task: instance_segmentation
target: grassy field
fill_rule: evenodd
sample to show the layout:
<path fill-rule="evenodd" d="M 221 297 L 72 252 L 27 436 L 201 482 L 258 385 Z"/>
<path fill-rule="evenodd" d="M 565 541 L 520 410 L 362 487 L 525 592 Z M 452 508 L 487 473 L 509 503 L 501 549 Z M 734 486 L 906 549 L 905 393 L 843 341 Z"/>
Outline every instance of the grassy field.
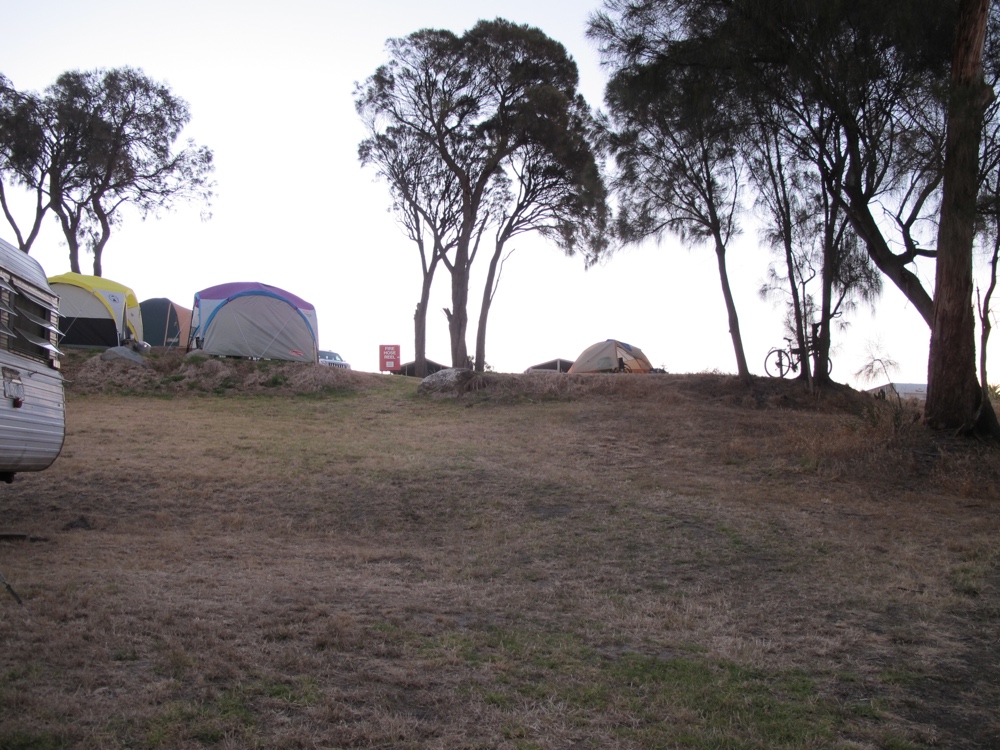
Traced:
<path fill-rule="evenodd" d="M 905 406 L 877 402 L 846 389 L 811 397 L 797 384 L 761 379 L 749 390 L 727 375 L 498 376 L 476 379 L 462 396 L 420 396 L 416 381 L 306 366 L 158 359 L 145 371 L 75 355 L 68 363 L 68 429 L 64 452 L 50 469 L 0 486 L 1 529 L 22 534 L 0 542 L 0 569 L 24 603 L 0 591 L 0 749 L 25 748 L 761 748 L 991 748 L 1000 746 L 1000 451 L 927 433 Z"/>

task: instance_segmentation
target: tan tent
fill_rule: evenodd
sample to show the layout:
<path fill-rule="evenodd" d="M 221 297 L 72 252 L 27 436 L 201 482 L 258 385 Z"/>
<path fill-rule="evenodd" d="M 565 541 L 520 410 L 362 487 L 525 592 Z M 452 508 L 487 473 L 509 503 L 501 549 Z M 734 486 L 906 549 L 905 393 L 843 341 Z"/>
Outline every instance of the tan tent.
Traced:
<path fill-rule="evenodd" d="M 653 369 L 648 359 L 639 348 L 613 339 L 591 345 L 580 354 L 570 369 L 568 373 L 590 373 L 615 372 L 648 373 Z"/>

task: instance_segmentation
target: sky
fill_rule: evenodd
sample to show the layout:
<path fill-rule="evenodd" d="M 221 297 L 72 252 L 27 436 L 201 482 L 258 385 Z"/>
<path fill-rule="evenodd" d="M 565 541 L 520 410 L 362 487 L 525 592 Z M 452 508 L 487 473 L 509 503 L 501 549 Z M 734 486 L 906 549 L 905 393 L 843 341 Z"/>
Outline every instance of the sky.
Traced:
<path fill-rule="evenodd" d="M 340 0 L 229 1 L 37 0 L 32 3 L 2 0 L 5 30 L 0 69 L 19 91 L 42 91 L 65 71 L 132 66 L 165 85 L 189 104 L 192 120 L 182 136 L 214 150 L 216 191 L 208 221 L 198 205 L 183 205 L 155 219 L 129 215 L 112 236 L 103 254 L 104 277 L 131 286 L 140 300 L 163 296 L 189 308 L 196 291 L 231 281 L 256 281 L 280 287 L 316 305 L 321 349 L 337 350 L 356 370 L 378 372 L 380 346 L 398 344 L 402 361 L 413 360 L 413 317 L 421 280 L 418 254 L 388 211 L 389 191 L 356 157 L 364 132 L 353 105 L 353 89 L 386 60 L 385 41 L 424 28 L 444 28 L 460 34 L 481 19 L 502 18 L 535 26 L 564 45 L 580 67 L 580 90 L 592 107 L 601 107 L 606 79 L 596 48 L 585 36 L 587 20 L 601 6 L 598 1 L 452 0 L 344 2 Z M 685 247 L 671 236 L 620 250 L 593 269 L 537 237 L 519 237 L 504 268 L 489 319 L 486 361 L 497 372 L 516 372 L 557 357 L 571 360 L 593 343 L 613 337 L 641 348 L 655 366 L 674 373 L 735 372 L 736 366 L 714 251 L 708 246 Z M 876 311 L 862 309 L 844 319 L 848 329 L 834 332 L 833 378 L 859 388 L 873 386 L 855 376 L 872 352 L 899 363 L 889 375 L 897 382 L 925 383 L 929 330 L 912 307 L 888 281 Z M 784 305 L 757 295 L 773 256 L 750 225 L 726 254 L 749 368 L 761 376 L 767 350 L 782 343 Z M 428 317 L 428 358 L 450 365 L 448 330 L 443 308 L 450 307 L 449 278 L 442 268 L 437 275 Z M 55 219 L 48 219 L 31 253 L 51 276 L 69 271 L 68 252 Z M 470 287 L 468 348 L 472 354 L 487 257 L 480 257 Z M 932 269 L 920 268 L 925 287 L 933 287 Z M 13 230 L 0 222 L 0 236 L 14 243 Z M 91 256 L 83 256 L 80 265 L 89 274 Z"/>

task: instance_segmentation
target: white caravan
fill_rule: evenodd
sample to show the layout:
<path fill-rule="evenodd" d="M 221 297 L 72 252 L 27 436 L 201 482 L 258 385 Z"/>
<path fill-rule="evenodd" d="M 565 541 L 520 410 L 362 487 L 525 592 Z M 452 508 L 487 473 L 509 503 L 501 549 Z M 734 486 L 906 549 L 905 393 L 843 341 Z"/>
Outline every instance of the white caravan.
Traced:
<path fill-rule="evenodd" d="M 30 256 L 0 239 L 0 370 L 3 382 L 0 403 L 0 481 L 11 482 L 15 473 L 42 470 L 50 466 L 60 453 L 65 437 L 65 407 L 64 386 L 57 345 L 59 334 L 58 298 L 52 290 L 40 265 Z"/>

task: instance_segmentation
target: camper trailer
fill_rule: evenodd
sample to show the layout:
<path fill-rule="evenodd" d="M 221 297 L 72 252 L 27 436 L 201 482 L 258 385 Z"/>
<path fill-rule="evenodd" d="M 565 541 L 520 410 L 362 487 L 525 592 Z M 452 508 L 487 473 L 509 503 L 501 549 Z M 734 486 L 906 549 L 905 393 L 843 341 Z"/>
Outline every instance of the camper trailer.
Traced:
<path fill-rule="evenodd" d="M 0 239 L 0 366 L 2 370 L 3 388 L 0 404 L 0 480 L 10 483 L 17 472 L 40 471 L 50 466 L 61 451 L 65 435 L 65 404 L 63 382 L 57 346 L 59 331 L 58 298 L 53 292 L 40 265 L 28 255 Z"/>

